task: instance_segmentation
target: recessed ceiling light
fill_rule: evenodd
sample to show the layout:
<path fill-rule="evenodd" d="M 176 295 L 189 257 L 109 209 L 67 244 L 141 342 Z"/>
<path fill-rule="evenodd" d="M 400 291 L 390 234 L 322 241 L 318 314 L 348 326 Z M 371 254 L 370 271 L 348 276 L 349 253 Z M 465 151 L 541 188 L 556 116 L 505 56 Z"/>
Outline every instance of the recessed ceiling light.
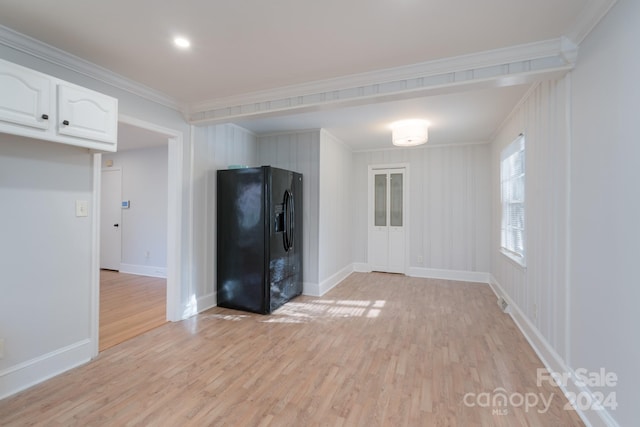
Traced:
<path fill-rule="evenodd" d="M 190 42 L 187 38 L 181 37 L 175 37 L 174 39 L 174 43 L 177 47 L 185 49 L 190 47 Z"/>

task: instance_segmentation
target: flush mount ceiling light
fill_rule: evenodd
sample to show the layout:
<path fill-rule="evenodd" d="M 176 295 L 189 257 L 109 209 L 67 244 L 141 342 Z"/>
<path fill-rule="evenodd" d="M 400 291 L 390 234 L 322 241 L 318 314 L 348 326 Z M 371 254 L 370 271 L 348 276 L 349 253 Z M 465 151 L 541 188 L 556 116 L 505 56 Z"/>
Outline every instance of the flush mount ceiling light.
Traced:
<path fill-rule="evenodd" d="M 406 147 L 414 146 L 426 143 L 428 139 L 428 122 L 424 120 L 411 119 L 413 120 L 404 120 L 396 122 L 391 125 L 392 133 L 392 141 L 395 146 Z"/>
<path fill-rule="evenodd" d="M 178 47 L 184 49 L 186 49 L 190 47 L 190 42 L 187 38 L 183 37 L 175 37 L 174 40 L 174 44 Z"/>

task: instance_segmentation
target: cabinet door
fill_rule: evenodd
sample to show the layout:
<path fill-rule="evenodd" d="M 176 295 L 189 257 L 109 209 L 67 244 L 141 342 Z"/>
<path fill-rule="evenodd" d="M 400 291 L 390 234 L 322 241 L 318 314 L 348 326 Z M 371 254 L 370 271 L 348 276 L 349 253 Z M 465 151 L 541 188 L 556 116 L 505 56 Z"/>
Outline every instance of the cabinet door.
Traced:
<path fill-rule="evenodd" d="M 49 123 L 51 92 L 51 82 L 48 77 L 25 68 L 0 60 L 0 120 L 11 123 L 45 130 L 49 128 Z"/>
<path fill-rule="evenodd" d="M 86 89 L 72 85 L 58 84 L 58 134 L 111 143 L 115 144 L 117 140 L 117 99 Z"/>

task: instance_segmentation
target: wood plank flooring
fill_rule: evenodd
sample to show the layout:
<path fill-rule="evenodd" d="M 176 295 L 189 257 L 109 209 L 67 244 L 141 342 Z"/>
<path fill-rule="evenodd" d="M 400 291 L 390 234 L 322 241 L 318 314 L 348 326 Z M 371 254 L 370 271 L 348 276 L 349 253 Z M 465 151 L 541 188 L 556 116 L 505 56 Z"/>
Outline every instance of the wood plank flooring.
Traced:
<path fill-rule="evenodd" d="M 102 351 L 166 323 L 166 279 L 135 275 L 106 270 L 100 270 L 100 298 L 99 351 Z"/>
<path fill-rule="evenodd" d="M 181 322 L 169 323 L 102 352 L 96 360 L 0 402 L 0 425 L 129 426 L 540 426 L 583 426 L 575 412 L 562 409 L 566 401 L 557 387 L 536 385 L 536 370 L 543 366 L 509 316 L 501 312 L 488 285 L 413 278 L 398 275 L 355 273 L 321 298 L 301 296 L 267 317 L 218 307 Z M 481 393 L 497 394 L 503 389 L 506 395 L 533 393 L 552 399 L 547 411 L 541 402 L 534 408 L 509 403 L 505 406 L 483 406 L 476 397 Z"/>

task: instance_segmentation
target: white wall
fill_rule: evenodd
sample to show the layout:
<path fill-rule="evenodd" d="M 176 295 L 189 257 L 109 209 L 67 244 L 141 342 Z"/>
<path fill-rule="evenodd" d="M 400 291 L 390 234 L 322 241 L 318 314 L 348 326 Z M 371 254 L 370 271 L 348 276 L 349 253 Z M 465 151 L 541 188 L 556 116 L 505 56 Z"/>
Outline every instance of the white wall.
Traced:
<path fill-rule="evenodd" d="M 257 159 L 257 147 L 256 136 L 247 130 L 230 124 L 199 127 L 194 128 L 193 175 L 193 235 L 194 245 L 192 287 L 191 292 L 195 299 L 196 306 L 192 309 L 198 312 L 214 306 L 216 302 L 216 271 L 215 267 L 216 259 L 216 170 L 221 169 L 226 169 L 231 165 L 259 166 Z"/>
<path fill-rule="evenodd" d="M 313 293 L 320 296 L 336 285 L 352 271 L 352 247 L 353 241 L 351 237 L 352 223 L 351 207 L 352 195 L 352 168 L 353 158 L 351 150 L 341 141 L 325 130 L 320 130 L 320 155 L 319 200 L 318 204 L 319 208 L 318 275 L 318 289 Z"/>
<path fill-rule="evenodd" d="M 577 64 L 572 79 L 571 210 L 571 255 L 570 259 L 571 281 L 570 289 L 571 307 L 571 366 L 596 371 L 602 367 L 618 375 L 619 381 L 615 390 L 619 407 L 609 413 L 621 426 L 637 425 L 640 396 L 640 335 L 637 330 L 640 323 L 640 287 L 637 275 L 640 252 L 640 199 L 638 189 L 640 182 L 640 142 L 638 136 L 640 109 L 640 56 L 637 49 L 640 36 L 640 2 L 633 0 L 619 0 L 616 5 L 581 45 Z"/>
<path fill-rule="evenodd" d="M 367 226 L 368 166 L 384 164 L 409 164 L 409 257 L 410 275 L 431 276 L 444 272 L 452 277 L 458 276 L 483 281 L 489 269 L 489 231 L 490 217 L 489 154 L 490 148 L 488 144 L 477 144 L 448 147 L 424 147 L 409 149 L 395 149 L 354 153 L 354 185 L 352 202 L 354 233 L 353 260 L 358 263 L 367 263 Z"/>
<path fill-rule="evenodd" d="M 303 132 L 296 132 L 258 137 L 258 160 L 261 165 L 268 165 L 301 173 L 303 174 L 303 258 L 304 280 L 303 293 L 308 294 L 316 294 L 319 282 L 319 211 L 320 165 L 320 130 L 315 130 Z"/>
<path fill-rule="evenodd" d="M 107 160 L 113 160 L 113 167 L 119 167 L 122 171 L 122 200 L 130 200 L 130 209 L 122 209 L 122 220 L 121 227 L 122 239 L 121 272 L 166 277 L 167 256 L 167 196 L 168 174 L 168 146 L 121 151 L 117 153 L 103 154 L 103 166 Z"/>
<path fill-rule="evenodd" d="M 92 162 L 87 150 L 48 142 L 43 142 L 0 134 L 0 221 L 3 225 L 0 240 L 0 337 L 5 339 L 4 357 L 0 361 L 0 398 L 69 368 L 92 357 L 89 339 L 90 309 L 91 217 L 75 217 L 75 200 L 92 201 Z"/>
<path fill-rule="evenodd" d="M 534 88 L 506 122 L 493 143 L 491 167 L 492 173 L 492 241 L 491 245 L 492 261 L 491 271 L 495 281 L 552 348 L 560 359 L 566 360 L 568 352 L 566 339 L 568 326 L 565 314 L 567 309 L 566 254 L 568 233 L 567 228 L 568 198 L 568 172 L 567 81 L 563 79 L 557 82 L 544 82 Z M 500 155 L 502 150 L 521 134 L 525 134 L 525 177 L 526 268 L 521 267 L 500 252 L 501 205 L 500 200 Z"/>
<path fill-rule="evenodd" d="M 556 372 L 572 373 L 581 368 L 590 373 L 599 373 L 601 369 L 617 375 L 617 385 L 610 387 L 583 387 L 571 381 L 566 385 L 573 393 L 586 393 L 581 402 L 597 399 L 596 391 L 615 398 L 617 408 L 605 407 L 605 411 L 585 410 L 582 415 L 590 425 L 633 425 L 637 423 L 637 402 L 640 397 L 640 342 L 637 331 L 640 315 L 636 306 L 640 293 L 635 276 L 640 248 L 640 228 L 635 220 L 640 217 L 640 201 L 635 191 L 640 179 L 640 146 L 637 142 L 640 58 L 634 54 L 640 35 L 640 2 L 620 0 L 581 45 L 575 69 L 563 80 L 540 84 L 514 112 L 494 142 L 492 157 L 493 217 L 492 270 L 494 286 L 511 300 L 513 317 L 549 367 Z M 516 266 L 499 253 L 499 151 L 520 132 L 524 132 L 526 139 L 526 185 L 527 269 Z"/>

